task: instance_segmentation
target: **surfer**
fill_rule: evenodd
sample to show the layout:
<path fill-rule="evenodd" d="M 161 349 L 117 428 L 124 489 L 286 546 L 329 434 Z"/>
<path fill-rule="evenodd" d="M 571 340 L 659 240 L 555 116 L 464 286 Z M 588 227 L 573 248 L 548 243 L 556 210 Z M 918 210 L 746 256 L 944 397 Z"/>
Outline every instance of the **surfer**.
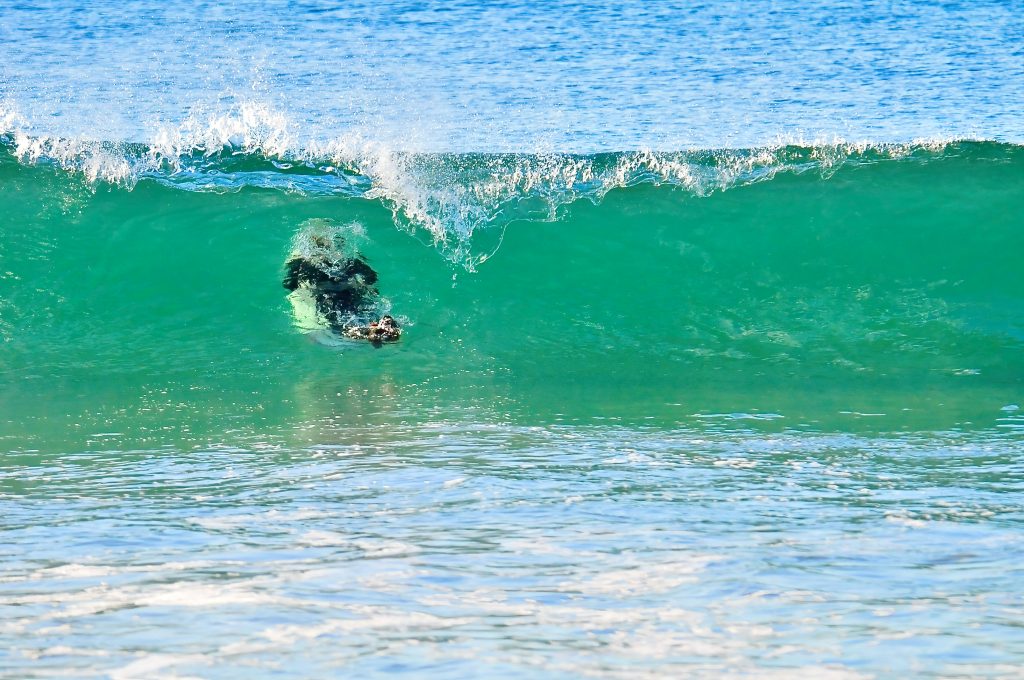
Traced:
<path fill-rule="evenodd" d="M 309 239 L 308 248 L 293 252 L 285 266 L 286 272 L 282 283 L 285 289 L 291 291 L 288 297 L 293 307 L 297 327 L 309 332 L 329 330 L 352 339 L 365 339 L 378 346 L 383 342 L 394 342 L 401 336 L 401 330 L 394 318 L 388 315 L 367 325 L 366 320 L 372 317 L 378 292 L 375 286 L 379 276 L 360 255 L 346 255 L 327 237 L 315 235 Z"/>

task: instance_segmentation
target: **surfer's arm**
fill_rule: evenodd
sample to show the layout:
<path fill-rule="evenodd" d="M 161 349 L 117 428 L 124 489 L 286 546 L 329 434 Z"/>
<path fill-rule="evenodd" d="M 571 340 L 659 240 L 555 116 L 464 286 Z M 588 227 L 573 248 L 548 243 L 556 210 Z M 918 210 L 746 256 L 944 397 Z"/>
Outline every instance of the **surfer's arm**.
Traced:
<path fill-rule="evenodd" d="M 303 261 L 299 258 L 295 258 L 286 263 L 286 273 L 282 283 L 284 288 L 290 291 L 297 290 L 298 284 L 299 272 Z"/>
<path fill-rule="evenodd" d="M 331 280 L 329 276 L 307 260 L 298 257 L 291 260 L 286 263 L 286 273 L 282 282 L 283 287 L 291 291 L 296 290 L 301 282 L 318 284 L 322 282 Z"/>
<path fill-rule="evenodd" d="M 357 258 L 353 258 L 350 262 L 347 268 L 348 275 L 357 275 L 361 276 L 364 284 L 369 285 L 373 285 L 378 279 L 377 273 L 365 262 L 361 259 Z"/>

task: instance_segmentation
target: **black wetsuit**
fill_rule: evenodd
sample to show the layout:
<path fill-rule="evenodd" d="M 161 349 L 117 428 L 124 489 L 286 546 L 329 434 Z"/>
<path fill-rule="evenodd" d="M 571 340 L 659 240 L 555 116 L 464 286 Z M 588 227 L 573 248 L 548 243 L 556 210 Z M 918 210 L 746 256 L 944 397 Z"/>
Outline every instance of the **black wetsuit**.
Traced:
<path fill-rule="evenodd" d="M 350 324 L 353 316 L 367 313 L 371 310 L 378 291 L 373 286 L 378 278 L 376 272 L 364 261 L 358 257 L 318 264 L 301 257 L 296 257 L 286 262 L 286 274 L 283 280 L 283 287 L 293 292 L 304 283 L 311 288 L 318 312 L 335 330 L 341 330 Z"/>

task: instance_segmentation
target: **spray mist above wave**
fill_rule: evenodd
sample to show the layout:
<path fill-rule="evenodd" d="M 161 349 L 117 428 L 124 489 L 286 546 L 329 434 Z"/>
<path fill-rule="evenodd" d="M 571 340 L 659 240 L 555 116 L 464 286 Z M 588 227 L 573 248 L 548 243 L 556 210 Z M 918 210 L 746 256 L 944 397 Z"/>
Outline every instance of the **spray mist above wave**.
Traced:
<path fill-rule="evenodd" d="M 666 185 L 700 196 L 771 179 L 781 173 L 817 172 L 826 179 L 844 165 L 907 159 L 926 160 L 950 153 L 970 143 L 959 140 L 924 140 L 906 143 L 784 140 L 762 148 L 671 151 L 643 150 L 600 154 L 420 153 L 402 150 L 361 130 L 351 130 L 329 140 L 301 139 L 299 127 L 285 115 L 261 104 L 248 102 L 227 112 L 192 113 L 180 123 L 157 126 L 148 143 L 112 142 L 36 135 L 14 111 L 0 107 L 0 141 L 18 162 L 28 165 L 51 165 L 83 178 L 91 186 L 106 184 L 130 190 L 140 181 L 152 181 L 189 191 L 233 191 L 254 187 L 314 195 L 333 194 L 380 201 L 392 211 L 396 226 L 416 234 L 421 233 L 449 260 L 471 270 L 489 258 L 500 242 L 500 230 L 516 220 L 554 221 L 560 208 L 583 198 L 597 203 L 611 190 L 643 184 Z M 488 245 L 479 244 L 481 232 L 489 234 Z"/>

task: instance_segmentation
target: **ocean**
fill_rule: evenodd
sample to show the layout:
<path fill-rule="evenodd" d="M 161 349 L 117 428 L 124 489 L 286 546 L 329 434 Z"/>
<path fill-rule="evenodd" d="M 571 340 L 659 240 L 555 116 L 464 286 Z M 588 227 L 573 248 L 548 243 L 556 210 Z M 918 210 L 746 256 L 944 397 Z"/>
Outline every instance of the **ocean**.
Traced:
<path fill-rule="evenodd" d="M 1024 8 L 1018 2 L 716 3 L 260 3 L 52 2 L 29 5 L 0 1 L 0 678 L 526 677 L 1009 678 L 1024 674 L 1024 118 Z M 379 346 L 298 328 L 282 277 L 296 243 L 316 233 L 347 244 L 378 273 L 376 311 L 399 319 L 402 339 Z"/>

